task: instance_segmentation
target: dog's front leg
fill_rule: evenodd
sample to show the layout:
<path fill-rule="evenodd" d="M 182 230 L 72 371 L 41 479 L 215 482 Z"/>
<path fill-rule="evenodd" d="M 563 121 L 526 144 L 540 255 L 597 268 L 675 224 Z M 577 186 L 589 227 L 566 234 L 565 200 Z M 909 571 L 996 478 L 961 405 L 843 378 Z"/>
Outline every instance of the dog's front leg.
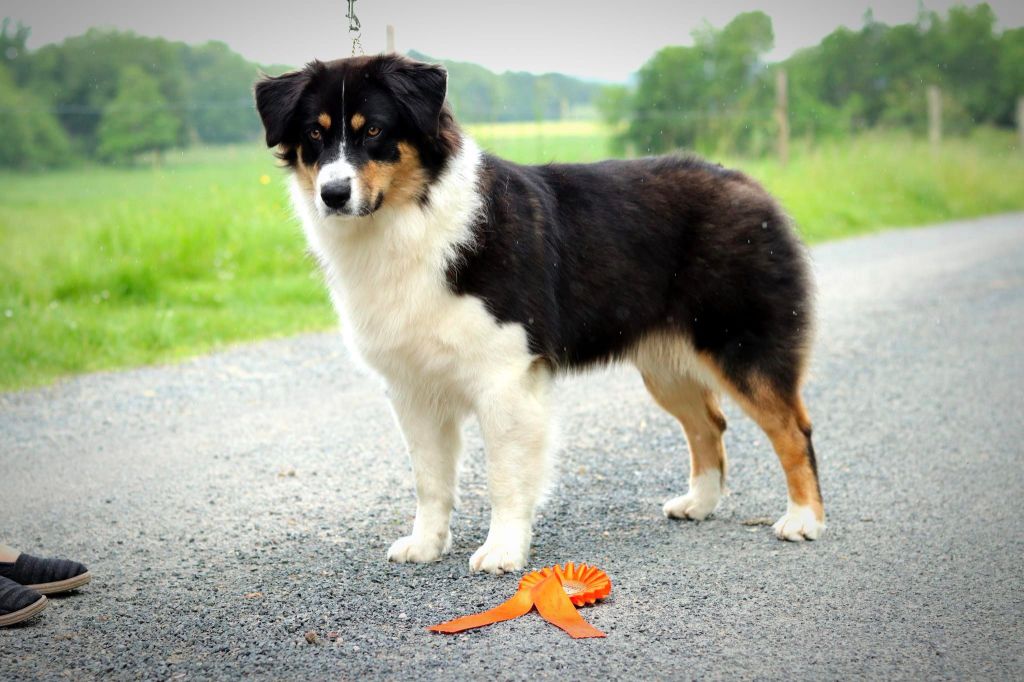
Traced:
<path fill-rule="evenodd" d="M 414 473 L 416 487 L 417 507 L 411 535 L 401 538 L 393 543 L 387 554 L 389 560 L 396 562 L 428 562 L 437 560 L 451 548 L 450 517 L 455 502 L 458 460 L 461 452 L 461 417 L 453 413 L 450 406 L 393 387 L 392 407 L 406 442 Z"/>
<path fill-rule="evenodd" d="M 478 414 L 487 452 L 488 482 L 492 506 L 490 527 L 486 541 L 470 558 L 470 569 L 498 574 L 523 569 L 528 558 L 535 510 L 544 492 L 549 476 L 550 464 L 548 380 L 546 370 L 534 369 L 514 385 L 495 392 L 480 403 Z"/>

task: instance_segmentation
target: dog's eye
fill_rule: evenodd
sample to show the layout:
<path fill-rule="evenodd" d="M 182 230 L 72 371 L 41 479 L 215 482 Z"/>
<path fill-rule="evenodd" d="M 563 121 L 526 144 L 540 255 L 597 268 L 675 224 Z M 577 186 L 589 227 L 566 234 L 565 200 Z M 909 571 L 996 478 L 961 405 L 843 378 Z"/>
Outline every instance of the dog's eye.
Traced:
<path fill-rule="evenodd" d="M 317 129 L 313 129 L 308 132 L 310 139 L 316 141 L 321 140 L 321 132 Z"/>
<path fill-rule="evenodd" d="M 367 130 L 367 135 L 372 138 L 376 137 L 383 131 L 378 127 L 374 126 L 370 126 Z"/>

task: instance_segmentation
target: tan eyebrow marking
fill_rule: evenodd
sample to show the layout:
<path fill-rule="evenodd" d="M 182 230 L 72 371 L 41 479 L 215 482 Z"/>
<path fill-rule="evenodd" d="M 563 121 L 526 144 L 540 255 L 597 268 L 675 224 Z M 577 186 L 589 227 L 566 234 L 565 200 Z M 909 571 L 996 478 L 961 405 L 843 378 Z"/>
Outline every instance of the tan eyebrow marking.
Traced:
<path fill-rule="evenodd" d="M 323 128 L 328 129 L 331 127 L 332 121 L 331 117 L 328 113 L 324 112 L 318 116 L 318 122 Z"/>
<path fill-rule="evenodd" d="M 364 116 L 360 113 L 356 113 L 352 116 L 351 123 L 353 130 L 357 131 L 365 124 L 366 120 Z"/>

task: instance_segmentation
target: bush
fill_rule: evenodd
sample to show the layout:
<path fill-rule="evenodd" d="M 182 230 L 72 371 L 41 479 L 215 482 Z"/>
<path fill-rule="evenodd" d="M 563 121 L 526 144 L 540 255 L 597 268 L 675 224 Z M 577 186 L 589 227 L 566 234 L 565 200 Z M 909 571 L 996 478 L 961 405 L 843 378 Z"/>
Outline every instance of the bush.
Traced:
<path fill-rule="evenodd" d="M 0 167 L 24 169 L 34 169 L 68 164 L 72 157 L 71 145 L 67 136 L 55 117 L 45 104 L 27 92 L 17 88 L 5 67 L 0 66 Z"/>
<path fill-rule="evenodd" d="M 99 125 L 97 154 L 100 159 L 110 162 L 129 161 L 139 154 L 152 151 L 161 152 L 174 146 L 178 140 L 180 121 L 168 108 L 168 104 L 160 92 L 158 82 L 139 67 L 127 66 L 122 70 L 116 96 L 105 108 Z"/>

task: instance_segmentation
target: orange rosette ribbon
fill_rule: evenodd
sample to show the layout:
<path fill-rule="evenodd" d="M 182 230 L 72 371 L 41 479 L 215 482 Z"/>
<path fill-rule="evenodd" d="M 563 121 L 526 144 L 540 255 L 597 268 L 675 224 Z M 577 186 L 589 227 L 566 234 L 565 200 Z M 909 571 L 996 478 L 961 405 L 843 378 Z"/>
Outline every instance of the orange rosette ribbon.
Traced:
<path fill-rule="evenodd" d="M 490 610 L 456 619 L 430 627 L 431 632 L 455 633 L 517 618 L 526 614 L 535 608 L 544 619 L 563 630 L 574 638 L 606 637 L 604 633 L 587 623 L 578 612 L 576 607 L 592 604 L 608 595 L 611 590 L 611 581 L 605 572 L 598 568 L 584 564 L 569 563 L 547 567 L 524 576 L 519 583 L 519 589 L 513 597 L 504 603 Z"/>

